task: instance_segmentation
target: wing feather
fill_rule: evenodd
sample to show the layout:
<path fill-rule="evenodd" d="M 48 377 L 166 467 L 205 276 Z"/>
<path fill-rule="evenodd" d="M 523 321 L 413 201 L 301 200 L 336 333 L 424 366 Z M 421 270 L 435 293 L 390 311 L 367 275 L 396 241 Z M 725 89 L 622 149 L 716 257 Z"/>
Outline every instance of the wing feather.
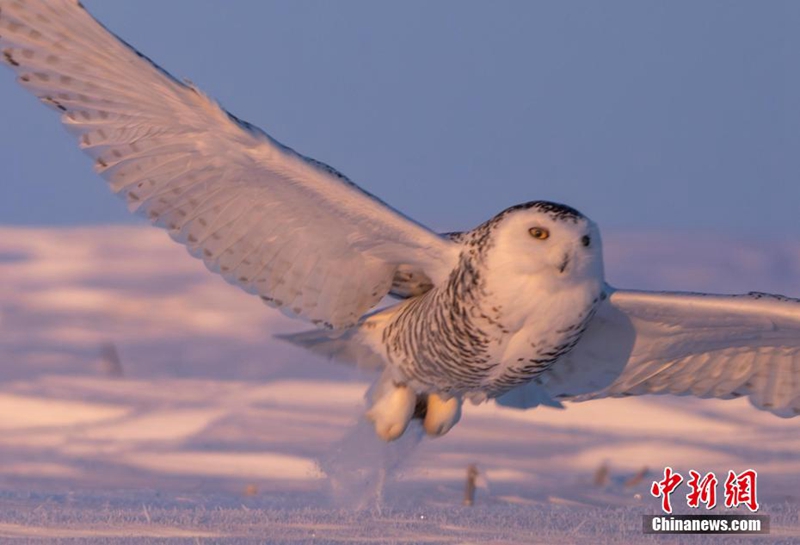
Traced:
<path fill-rule="evenodd" d="M 651 394 L 693 395 L 698 397 L 728 399 L 747 395 L 754 406 L 788 418 L 800 414 L 800 300 L 760 293 L 730 296 L 687 293 L 660 293 L 614 290 L 609 288 L 609 295 L 575 349 L 541 378 L 538 385 L 527 385 L 522 388 L 544 389 L 551 397 L 580 401 L 605 397 Z"/>
<path fill-rule="evenodd" d="M 3 61 L 17 73 L 20 83 L 49 107 L 59 112 L 68 131 L 78 138 L 80 147 L 94 160 L 96 169 L 133 210 L 169 232 L 172 237 L 224 278 L 290 313 L 336 328 L 351 326 L 389 291 L 395 271 L 403 266 L 434 282 L 443 280 L 457 261 L 457 245 L 407 218 L 359 188 L 332 167 L 296 153 L 253 126 L 228 113 L 193 86 L 182 83 L 100 25 L 74 0 L 0 0 L 0 47 Z"/>

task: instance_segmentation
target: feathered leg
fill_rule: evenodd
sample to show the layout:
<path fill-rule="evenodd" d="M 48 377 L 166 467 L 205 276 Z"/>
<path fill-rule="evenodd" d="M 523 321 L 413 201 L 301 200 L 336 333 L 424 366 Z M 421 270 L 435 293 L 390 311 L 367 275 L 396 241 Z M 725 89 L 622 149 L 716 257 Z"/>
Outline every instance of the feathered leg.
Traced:
<path fill-rule="evenodd" d="M 387 382 L 377 389 L 372 397 L 373 403 L 365 416 L 374 424 L 377 435 L 387 441 L 392 441 L 400 437 L 405 431 L 414 414 L 417 401 L 416 395 L 411 388 L 404 385 Z"/>
<path fill-rule="evenodd" d="M 423 422 L 424 429 L 429 436 L 435 437 L 439 437 L 445 434 L 460 420 L 462 403 L 460 398 L 454 396 L 446 399 L 433 393 L 428 395 L 427 406 Z"/>

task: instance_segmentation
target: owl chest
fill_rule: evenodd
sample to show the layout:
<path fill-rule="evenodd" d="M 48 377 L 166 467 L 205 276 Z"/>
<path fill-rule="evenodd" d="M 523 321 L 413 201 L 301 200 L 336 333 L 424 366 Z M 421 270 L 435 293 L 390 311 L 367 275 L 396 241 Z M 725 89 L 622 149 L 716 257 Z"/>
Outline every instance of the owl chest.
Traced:
<path fill-rule="evenodd" d="M 497 367 L 485 378 L 484 387 L 493 392 L 502 393 L 527 382 L 549 369 L 561 358 L 570 352 L 580 339 L 594 312 L 596 301 L 593 297 L 579 295 L 554 302 L 558 309 L 553 309 L 549 312 L 537 312 L 533 309 L 528 317 L 517 330 L 507 336 L 504 342 L 496 346 Z"/>
<path fill-rule="evenodd" d="M 387 359 L 400 374 L 399 381 L 410 383 L 421 391 L 439 391 L 457 394 L 480 391 L 493 395 L 498 395 L 533 378 L 548 368 L 574 346 L 583 330 L 591 309 L 591 298 L 585 290 L 570 292 L 540 294 L 536 297 L 521 297 L 521 301 L 535 301 L 530 306 L 502 301 L 498 303 L 488 296 L 471 304 L 452 307 L 448 303 L 451 299 L 432 293 L 415 301 L 410 301 L 395 313 L 382 338 Z"/>

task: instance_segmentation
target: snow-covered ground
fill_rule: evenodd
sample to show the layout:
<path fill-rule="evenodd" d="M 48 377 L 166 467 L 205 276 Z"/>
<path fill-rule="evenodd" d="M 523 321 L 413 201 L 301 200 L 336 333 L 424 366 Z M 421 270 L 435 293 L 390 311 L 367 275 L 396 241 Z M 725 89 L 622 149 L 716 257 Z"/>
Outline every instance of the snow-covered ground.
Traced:
<path fill-rule="evenodd" d="M 769 542 L 800 540 L 800 423 L 756 411 L 744 400 L 721 402 L 652 397 L 606 400 L 524 412 L 490 406 L 467 407 L 461 422 L 442 440 L 421 439 L 417 428 L 396 444 L 382 445 L 359 419 L 363 395 L 370 378 L 273 340 L 272 334 L 305 329 L 211 274 L 160 231 L 142 226 L 68 229 L 0 228 L 0 543 L 59 538 L 103 542 L 330 542 L 342 541 L 551 543 L 556 542 L 675 542 L 683 539 L 641 535 L 641 515 L 659 513 L 659 501 L 649 495 L 650 484 L 668 465 L 683 473 L 756 469 L 762 511 L 773 516 Z M 800 295 L 800 243 L 654 233 L 624 234 L 606 234 L 607 275 L 612 284 L 627 287 L 739 292 L 754 290 Z M 471 463 L 481 472 L 474 508 L 461 506 L 466 473 Z M 682 488 L 672 499 L 681 505 Z"/>

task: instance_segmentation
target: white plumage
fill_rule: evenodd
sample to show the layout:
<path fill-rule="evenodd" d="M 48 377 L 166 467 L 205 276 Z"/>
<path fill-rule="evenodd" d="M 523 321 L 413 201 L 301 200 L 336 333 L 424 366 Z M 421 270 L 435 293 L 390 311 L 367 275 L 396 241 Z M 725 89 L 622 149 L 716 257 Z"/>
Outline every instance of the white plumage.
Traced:
<path fill-rule="evenodd" d="M 383 379 L 373 388 L 371 416 L 380 434 L 388 439 L 399 436 L 416 411 L 431 435 L 442 435 L 459 419 L 461 399 L 496 397 L 501 404 L 523 408 L 571 399 L 662 393 L 724 398 L 748 396 L 755 406 L 785 417 L 800 413 L 800 301 L 765 295 L 728 296 L 622 291 L 604 285 L 599 234 L 591 221 L 569 207 L 537 202 L 509 209 L 469 233 L 441 236 L 407 218 L 351 183 L 334 169 L 292 151 L 258 129 L 229 114 L 192 85 L 179 82 L 98 24 L 75 0 L 0 0 L 0 47 L 4 63 L 17 73 L 20 83 L 55 111 L 114 191 L 127 200 L 129 207 L 165 229 L 215 272 L 284 311 L 335 330 L 331 333 L 306 333 L 290 339 L 326 355 L 384 369 Z M 409 299 L 382 313 L 364 316 L 389 292 Z"/>
<path fill-rule="evenodd" d="M 406 218 L 353 185 L 334 170 L 298 154 L 248 124 L 238 121 L 194 87 L 177 81 L 100 26 L 75 0 L 0 2 L 0 44 L 5 62 L 18 73 L 20 83 L 57 112 L 113 190 L 127 200 L 130 208 L 164 228 L 212 270 L 249 291 L 269 297 L 269 301 L 283 310 L 336 327 L 348 327 L 389 292 L 394 269 L 401 264 L 414 265 L 439 280 L 451 269 L 457 257 L 454 245 Z"/>
<path fill-rule="evenodd" d="M 748 396 L 753 405 L 783 417 L 800 415 L 800 300 L 759 293 L 735 296 L 726 296 L 685 293 L 657 293 L 608 289 L 611 297 L 601 307 L 576 348 L 546 375 L 524 388 L 510 394 L 501 403 L 519 407 L 534 406 L 541 389 L 555 397 L 579 400 L 647 394 L 668 394 L 727 399 Z"/>

